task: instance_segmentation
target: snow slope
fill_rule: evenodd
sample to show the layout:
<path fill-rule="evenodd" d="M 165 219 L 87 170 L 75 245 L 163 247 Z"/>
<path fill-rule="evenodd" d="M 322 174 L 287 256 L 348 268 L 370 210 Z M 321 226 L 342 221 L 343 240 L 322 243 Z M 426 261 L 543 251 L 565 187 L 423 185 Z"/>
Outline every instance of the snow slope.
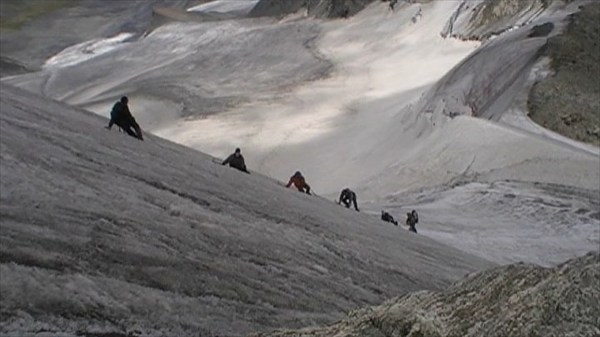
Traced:
<path fill-rule="evenodd" d="M 331 322 L 348 310 L 418 289 L 440 289 L 467 274 L 493 264 L 429 239 L 381 222 L 378 218 L 343 208 L 328 200 L 284 188 L 278 182 L 255 172 L 250 175 L 214 163 L 214 158 L 148 134 L 143 143 L 117 131 L 103 129 L 106 119 L 1 83 L 0 146 L 0 290 L 0 336 L 93 336 L 110 332 L 148 336 L 234 336 L 281 327 L 294 327 Z"/>
<path fill-rule="evenodd" d="M 347 185 L 357 192 L 363 210 L 376 216 L 383 207 L 399 218 L 413 207 L 421 212 L 419 232 L 499 263 L 525 261 L 551 265 L 596 249 L 600 243 L 600 149 L 586 146 L 533 126 L 523 108 L 522 93 L 535 77 L 538 51 L 546 43 L 547 36 L 528 36 L 533 26 L 550 20 L 556 27 L 551 34 L 559 34 L 563 19 L 584 1 L 574 1 L 566 8 L 553 7 L 542 13 L 532 6 L 535 15 L 519 12 L 519 27 L 484 44 L 441 38 L 451 17 L 459 13 L 458 22 L 468 22 L 468 12 L 458 12 L 462 1 L 439 1 L 423 4 L 401 4 L 394 13 L 387 9 L 387 4 L 377 1 L 350 19 L 326 21 L 303 17 L 301 13 L 282 19 L 244 19 L 197 23 L 175 23 L 162 26 L 139 40 L 126 42 L 111 51 L 67 67 L 49 66 L 41 72 L 4 79 L 8 83 L 105 115 L 120 95 L 128 94 L 133 112 L 144 127 L 157 135 L 221 158 L 240 145 L 250 168 L 281 181 L 287 179 L 295 170 L 301 170 L 317 193 L 331 200 Z M 472 114 L 493 120 L 472 118 Z"/>

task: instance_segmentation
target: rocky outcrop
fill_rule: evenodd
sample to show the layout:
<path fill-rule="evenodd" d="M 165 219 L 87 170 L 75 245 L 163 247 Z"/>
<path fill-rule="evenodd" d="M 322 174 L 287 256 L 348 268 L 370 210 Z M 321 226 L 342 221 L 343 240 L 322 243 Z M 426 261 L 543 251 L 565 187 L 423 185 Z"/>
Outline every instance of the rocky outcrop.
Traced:
<path fill-rule="evenodd" d="M 307 0 L 266 0 L 262 0 L 250 11 L 249 15 L 253 17 L 270 16 L 277 17 L 282 16 L 296 12 L 307 6 Z"/>
<path fill-rule="evenodd" d="M 442 34 L 445 37 L 453 37 L 468 40 L 486 40 L 492 36 L 500 34 L 514 27 L 522 26 L 530 22 L 541 14 L 544 10 L 548 9 L 551 5 L 559 6 L 571 0 L 556 0 L 463 0 L 460 6 L 449 20 Z"/>
<path fill-rule="evenodd" d="M 354 15 L 366 7 L 366 5 L 379 0 L 261 0 L 253 9 L 249 14 L 254 17 L 265 16 L 271 16 L 278 17 L 293 13 L 303 9 L 306 10 L 309 16 L 327 18 L 345 17 Z"/>
<path fill-rule="evenodd" d="M 528 107 L 530 118 L 544 127 L 576 140 L 600 146 L 600 81 L 596 78 L 600 72 L 600 57 L 599 53 L 600 29 L 600 3 L 595 2 L 584 7 L 580 12 L 571 16 L 569 25 L 563 34 L 550 38 L 543 54 L 551 59 L 550 67 L 553 74 L 536 83 L 529 94 Z"/>
<path fill-rule="evenodd" d="M 0 77 L 10 76 L 15 75 L 22 74 L 27 72 L 30 70 L 26 66 L 15 60 L 9 58 L 1 57 L 0 55 Z"/>
<path fill-rule="evenodd" d="M 349 313 L 346 319 L 327 327 L 292 331 L 280 331 L 259 336 L 265 337 L 288 336 L 317 336 L 410 337 L 424 336 L 439 337 L 461 336 L 465 337 L 484 336 L 488 337 L 501 336 L 524 337 L 545 336 L 598 336 L 600 332 L 600 255 L 596 252 L 570 261 L 551 269 L 532 265 L 518 264 L 501 267 L 470 276 L 443 292 L 419 292 L 391 300 L 380 306 L 362 309 Z"/>

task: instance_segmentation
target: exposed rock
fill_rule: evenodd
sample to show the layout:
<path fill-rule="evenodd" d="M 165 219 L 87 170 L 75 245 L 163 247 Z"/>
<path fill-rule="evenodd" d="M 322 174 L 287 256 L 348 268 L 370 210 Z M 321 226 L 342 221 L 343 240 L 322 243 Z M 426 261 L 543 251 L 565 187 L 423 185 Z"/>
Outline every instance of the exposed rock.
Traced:
<path fill-rule="evenodd" d="M 380 306 L 366 308 L 349 313 L 346 319 L 327 327 L 306 329 L 297 331 L 281 331 L 257 336 L 265 337 L 286 336 L 361 336 L 365 337 L 436 336 L 516 336 L 599 336 L 600 330 L 600 255 L 596 252 L 567 262 L 549 270 L 535 265 L 517 264 L 497 268 L 470 276 L 441 293 L 424 291 L 391 300 Z"/>
<path fill-rule="evenodd" d="M 529 33 L 528 37 L 541 37 L 548 36 L 553 30 L 555 25 L 551 22 L 546 22 L 546 23 L 534 26 L 531 30 L 530 35 Z"/>
<path fill-rule="evenodd" d="M 9 59 L 11 58 L 0 57 L 0 77 L 16 75 L 28 72 L 30 70 L 26 66 L 15 60 Z"/>
<path fill-rule="evenodd" d="M 262 0 L 250 11 L 249 15 L 254 17 L 267 16 L 272 16 L 277 17 L 282 16 L 296 12 L 303 8 L 307 8 L 307 0 Z"/>
<path fill-rule="evenodd" d="M 448 22 L 442 34 L 444 36 L 450 36 L 466 40 L 486 40 L 492 36 L 500 34 L 512 28 L 521 26 L 530 22 L 553 4 L 560 5 L 566 3 L 562 0 L 478 0 L 476 1 L 464 1 Z"/>
<path fill-rule="evenodd" d="M 600 145 L 600 135 L 596 130 L 600 129 L 600 82 L 598 78 L 600 71 L 600 56 L 599 52 L 600 30 L 600 3 L 592 3 L 585 7 L 578 13 L 571 16 L 569 24 L 564 34 L 550 38 L 544 52 L 544 56 L 550 57 L 552 61 L 550 66 L 554 74 L 535 84 L 530 91 L 528 105 L 530 116 L 535 122 L 562 135 L 584 142 Z"/>
<path fill-rule="evenodd" d="M 344 17 L 351 16 L 357 13 L 366 7 L 366 5 L 379 0 L 261 0 L 253 9 L 250 13 L 250 16 L 258 17 L 259 16 L 273 16 L 278 17 L 293 13 L 302 9 L 306 10 L 309 16 L 329 18 Z"/>

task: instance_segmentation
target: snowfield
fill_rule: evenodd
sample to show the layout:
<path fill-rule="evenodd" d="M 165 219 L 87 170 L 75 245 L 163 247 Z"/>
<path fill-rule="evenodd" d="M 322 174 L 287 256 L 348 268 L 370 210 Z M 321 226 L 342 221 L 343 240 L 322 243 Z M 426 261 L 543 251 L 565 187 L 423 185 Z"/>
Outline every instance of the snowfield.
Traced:
<path fill-rule="evenodd" d="M 386 5 L 376 2 L 352 18 L 326 21 L 294 15 L 278 21 L 269 18 L 166 24 L 140 39 L 66 67 L 58 65 L 75 61 L 67 51 L 52 58 L 56 66 L 48 66 L 41 72 L 8 78 L 3 81 L 107 116 L 112 104 L 123 94 L 128 94 L 132 111 L 146 131 L 217 157 L 224 157 L 241 146 L 249 168 L 283 181 L 300 169 L 316 192 L 332 201 L 345 186 L 357 191 L 363 210 L 377 215 L 385 207 L 401 220 L 411 208 L 424 210 L 419 226 L 424 234 L 499 263 L 524 261 L 551 265 L 596 249 L 600 243 L 600 149 L 578 143 L 536 126 L 526 116 L 525 92 L 542 70 L 544 61 L 535 58 L 548 37 L 559 33 L 566 16 L 576 10 L 579 2 L 540 13 L 534 7 L 521 26 L 483 43 L 441 37 L 462 2 L 443 1 L 426 4 L 402 4 L 395 13 L 387 10 Z M 507 195 L 519 195 L 522 188 L 533 198 L 554 200 L 565 207 L 553 208 L 553 202 L 536 202 L 522 215 L 511 200 L 498 199 L 483 206 L 460 185 L 491 186 L 497 182 L 516 188 Z M 449 198 L 472 200 L 450 207 L 460 214 L 456 221 L 437 200 L 440 189 Z M 534 26 L 551 21 L 555 27 L 548 36 L 530 36 Z M 226 8 L 233 3 L 215 2 L 204 5 L 208 8 Z M 453 29 L 458 30 L 466 20 L 462 11 Z M 478 228 L 476 240 L 464 228 Z"/>
<path fill-rule="evenodd" d="M 537 58 L 548 37 L 561 32 L 566 17 L 586 1 L 578 0 L 565 6 L 519 13 L 519 25 L 483 43 L 442 37 L 451 26 L 457 32 L 469 19 L 460 1 L 436 1 L 425 4 L 400 4 L 393 13 L 378 0 L 350 19 L 320 20 L 297 13 L 284 18 L 242 18 L 219 21 L 169 23 L 135 39 L 125 31 L 111 38 L 80 42 L 51 57 L 41 71 L 2 79 L 0 145 L 1 335 L 51 335 L 105 332 L 151 336 L 240 335 L 282 327 L 289 328 L 334 322 L 351 309 L 415 290 L 440 290 L 469 273 L 495 265 L 522 261 L 551 266 L 600 247 L 600 148 L 566 139 L 535 124 L 527 117 L 526 91 L 537 78 L 548 75 L 547 62 Z M 128 95 L 131 109 L 147 135 L 144 143 L 104 128 L 111 106 L 123 95 Z M 216 1 L 188 9 L 192 12 L 214 11 L 240 15 L 250 10 L 250 1 Z M 401 223 L 412 208 L 419 212 L 418 236 L 378 219 L 383 208 Z M 251 176 L 217 164 L 240 146 Z M 345 186 L 357 191 L 360 213 L 338 206 L 333 201 Z M 317 195 L 308 196 L 282 186 L 299 169 Z M 549 22 L 554 26 L 548 36 L 531 36 L 534 26 Z"/>
<path fill-rule="evenodd" d="M 469 273 L 494 264 L 384 222 L 375 217 L 355 212 L 320 197 L 306 195 L 253 171 L 251 176 L 220 164 L 212 157 L 150 135 L 143 142 L 116 131 L 103 129 L 104 118 L 2 84 L 0 134 L 2 147 L 0 172 L 1 256 L 0 286 L 2 318 L 0 330 L 4 336 L 45 331 L 75 334 L 83 328 L 87 333 L 113 331 L 141 331 L 145 335 L 196 336 L 199 330 L 207 335 L 237 335 L 280 327 L 296 327 L 327 322 L 358 306 L 378 303 L 391 296 L 421 289 L 440 289 Z"/>

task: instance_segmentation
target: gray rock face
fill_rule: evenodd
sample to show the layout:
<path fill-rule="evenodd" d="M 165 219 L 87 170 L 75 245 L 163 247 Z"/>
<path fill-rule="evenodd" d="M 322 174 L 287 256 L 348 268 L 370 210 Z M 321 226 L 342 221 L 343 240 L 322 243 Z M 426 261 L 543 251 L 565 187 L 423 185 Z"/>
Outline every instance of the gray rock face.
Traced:
<path fill-rule="evenodd" d="M 551 269 L 531 265 L 517 264 L 498 268 L 470 276 L 443 292 L 419 292 L 391 300 L 380 306 L 351 312 L 346 319 L 328 327 L 295 331 L 283 331 L 258 336 L 268 337 L 283 336 L 354 336 L 373 337 L 388 336 L 392 337 L 443 336 L 512 336 L 516 337 L 551 336 L 598 336 L 600 332 L 600 255 L 596 252 L 577 258 Z"/>
<path fill-rule="evenodd" d="M 444 36 L 450 36 L 467 40 L 485 40 L 494 35 L 496 35 L 514 27 L 524 25 L 537 17 L 544 11 L 552 6 L 559 7 L 572 1 L 554 0 L 479 0 L 473 1 L 463 1 L 459 8 L 448 22 L 446 27 L 442 34 Z"/>
<path fill-rule="evenodd" d="M 362 10 L 367 5 L 377 0 L 261 0 L 250 13 L 250 16 L 281 16 L 293 13 L 303 8 L 307 10 L 308 15 L 316 17 L 325 17 L 330 18 L 351 16 Z"/>
<path fill-rule="evenodd" d="M 277 17 L 293 13 L 307 6 L 307 0 L 262 0 L 250 11 L 250 16 L 256 17 L 265 16 L 273 16 Z"/>
<path fill-rule="evenodd" d="M 549 39 L 543 54 L 552 60 L 550 66 L 554 74 L 547 77 L 535 84 L 530 92 L 528 102 L 529 116 L 540 125 L 566 136 L 580 141 L 600 145 L 600 92 L 600 82 L 595 75 L 600 74 L 600 57 L 598 41 L 600 41 L 600 3 L 596 2 L 583 7 L 580 12 L 572 15 L 569 19 L 569 24 L 564 33 Z"/>
<path fill-rule="evenodd" d="M 9 58 L 0 57 L 0 77 L 16 75 L 28 72 L 28 70 L 26 66 L 17 61 L 13 60 Z"/>

